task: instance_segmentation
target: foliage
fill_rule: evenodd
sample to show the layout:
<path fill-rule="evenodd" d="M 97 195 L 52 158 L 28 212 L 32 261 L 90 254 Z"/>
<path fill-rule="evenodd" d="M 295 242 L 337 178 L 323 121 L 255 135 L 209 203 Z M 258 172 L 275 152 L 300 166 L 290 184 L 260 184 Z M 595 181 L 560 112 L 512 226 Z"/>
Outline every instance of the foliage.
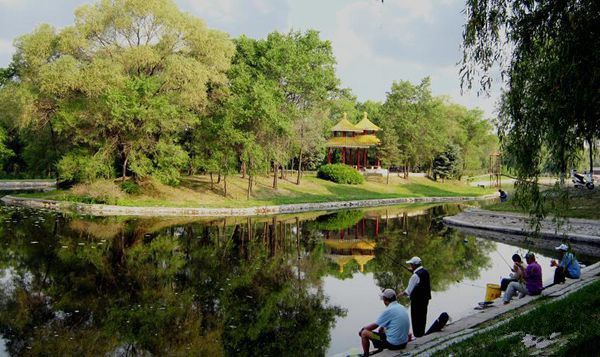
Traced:
<path fill-rule="evenodd" d="M 439 177 L 443 179 L 452 178 L 460 180 L 462 173 L 463 166 L 461 153 L 457 145 L 451 144 L 447 146 L 445 151 L 436 156 L 433 162 L 433 174 L 435 181 Z"/>
<path fill-rule="evenodd" d="M 120 184 L 120 188 L 126 193 L 132 195 L 138 194 L 142 191 L 141 190 L 140 186 L 135 182 L 131 181 L 127 180 L 129 181 L 125 181 Z"/>
<path fill-rule="evenodd" d="M 363 183 L 364 179 L 363 175 L 353 168 L 342 164 L 327 164 L 318 168 L 317 177 L 326 180 L 334 182 L 341 184 L 350 184 L 354 185 Z"/>
<path fill-rule="evenodd" d="M 79 8 L 75 14 L 75 24 L 59 30 L 44 24 L 30 34 L 18 38 L 15 43 L 17 49 L 13 62 L 16 77 L 3 88 L 16 105 L 8 114 L 12 123 L 24 133 L 50 132 L 51 143 L 62 151 L 58 165 L 62 179 L 88 180 L 114 175 L 113 167 L 119 167 L 123 177 L 129 172 L 138 177 L 153 175 L 164 183 L 177 184 L 179 176 L 179 169 L 186 164 L 187 156 L 178 142 L 183 131 L 198 120 L 210 101 L 209 93 L 226 82 L 225 72 L 229 67 L 234 48 L 225 34 L 207 29 L 203 22 L 178 10 L 171 0 L 128 0 L 116 2 L 105 1 Z M 76 167 L 88 159 L 93 159 L 93 163 L 82 169 Z M 37 144 L 29 141 L 28 146 Z"/>
<path fill-rule="evenodd" d="M 464 34 L 464 52 L 462 72 L 462 86 L 471 87 L 474 80 L 478 80 L 483 91 L 491 87 L 491 72 L 497 65 L 506 80 L 507 89 L 502 98 L 499 124 L 505 158 L 520 180 L 534 182 L 543 170 L 546 157 L 553 161 L 553 169 L 564 177 L 577 160 L 585 142 L 591 147 L 600 134 L 597 109 L 600 105 L 600 94 L 597 89 L 600 73 L 597 69 L 600 56 L 600 36 L 597 25 L 600 20 L 600 4 L 594 0 L 542 1 L 472 0 L 466 4 L 467 23 Z M 537 186 L 523 182 L 515 193 L 517 197 L 522 195 L 525 201 L 533 199 L 529 204 L 539 217 L 545 216 Z M 593 156 L 590 149 L 590 167 Z"/>

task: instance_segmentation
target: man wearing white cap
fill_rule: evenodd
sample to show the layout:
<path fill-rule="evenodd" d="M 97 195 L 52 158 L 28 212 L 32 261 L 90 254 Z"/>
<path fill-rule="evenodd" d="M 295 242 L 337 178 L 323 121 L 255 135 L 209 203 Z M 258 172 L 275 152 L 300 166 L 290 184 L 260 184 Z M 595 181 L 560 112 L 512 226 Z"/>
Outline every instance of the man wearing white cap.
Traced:
<path fill-rule="evenodd" d="M 422 337 L 425 333 L 426 321 L 428 305 L 431 295 L 430 277 L 428 271 L 422 267 L 422 260 L 416 256 L 405 262 L 410 265 L 413 272 L 406 289 L 403 294 L 410 297 L 411 303 L 411 317 L 413 332 L 416 337 Z"/>
<path fill-rule="evenodd" d="M 554 284 L 564 283 L 566 277 L 573 279 L 578 279 L 580 276 L 580 266 L 578 262 L 573 253 L 568 252 L 568 247 L 566 244 L 562 244 L 554 248 L 560 253 L 560 262 L 558 263 L 554 260 L 551 261 L 551 266 L 556 267 L 554 278 Z"/>
<path fill-rule="evenodd" d="M 363 327 L 359 332 L 363 349 L 363 356 L 368 356 L 369 352 L 370 342 L 372 341 L 375 348 L 380 350 L 383 349 L 398 350 L 406 347 L 409 338 L 408 337 L 410 325 L 408 314 L 405 308 L 397 302 L 397 297 L 395 291 L 391 289 L 386 289 L 379 295 L 386 307 L 379 317 L 376 322 L 370 324 Z M 373 331 L 379 327 L 379 332 Z"/>

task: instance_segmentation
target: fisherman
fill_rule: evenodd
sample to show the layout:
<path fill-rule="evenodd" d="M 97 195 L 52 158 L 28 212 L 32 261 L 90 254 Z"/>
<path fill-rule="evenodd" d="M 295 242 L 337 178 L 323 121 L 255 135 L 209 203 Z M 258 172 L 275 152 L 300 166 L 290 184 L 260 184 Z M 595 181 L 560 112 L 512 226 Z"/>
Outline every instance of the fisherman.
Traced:
<path fill-rule="evenodd" d="M 498 190 L 500 199 L 501 202 L 506 202 L 508 198 L 508 196 L 506 192 L 501 189 Z"/>
<path fill-rule="evenodd" d="M 503 298 L 504 304 L 508 304 L 514 295 L 518 292 L 520 299 L 526 295 L 539 295 L 543 289 L 542 280 L 542 271 L 540 265 L 536 262 L 534 254 L 532 252 L 528 252 L 525 256 L 528 265 L 525 270 L 524 278 L 524 282 L 511 282 L 507 288 Z"/>
<path fill-rule="evenodd" d="M 410 323 L 407 311 L 404 307 L 397 302 L 397 297 L 396 292 L 392 289 L 386 289 L 379 295 L 386 307 L 379 317 L 376 322 L 365 326 L 359 331 L 363 352 L 363 356 L 369 356 L 370 341 L 372 341 L 375 348 L 379 350 L 385 349 L 398 350 L 405 348 L 409 340 L 409 333 Z M 379 327 L 378 332 L 373 331 Z"/>
<path fill-rule="evenodd" d="M 551 262 L 551 266 L 556 268 L 554 276 L 554 284 L 564 283 L 567 277 L 572 279 L 576 279 L 580 278 L 580 266 L 576 258 L 572 252 L 568 252 L 569 248 L 566 244 L 562 244 L 554 248 L 560 253 L 560 262 L 557 263 L 554 259 Z"/>
<path fill-rule="evenodd" d="M 422 266 L 422 260 L 416 256 L 405 262 L 409 264 L 413 273 L 403 294 L 410 297 L 411 303 L 411 317 L 413 332 L 415 337 L 422 337 L 425 333 L 426 323 L 428 304 L 431 297 L 430 275 Z"/>
<path fill-rule="evenodd" d="M 515 281 L 518 282 L 522 282 L 524 277 L 525 271 L 525 267 L 519 254 L 514 254 L 512 257 L 513 265 L 509 278 L 503 278 L 500 285 L 501 287 L 501 291 L 505 291 L 510 283 Z"/>

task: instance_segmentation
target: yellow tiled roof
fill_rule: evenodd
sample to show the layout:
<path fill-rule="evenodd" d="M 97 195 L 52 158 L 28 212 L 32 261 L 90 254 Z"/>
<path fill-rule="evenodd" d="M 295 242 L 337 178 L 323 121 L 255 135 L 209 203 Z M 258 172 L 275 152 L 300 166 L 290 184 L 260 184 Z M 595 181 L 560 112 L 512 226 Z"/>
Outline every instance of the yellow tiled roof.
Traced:
<path fill-rule="evenodd" d="M 367 148 L 373 146 L 380 145 L 380 140 L 374 135 L 371 134 L 367 135 L 358 135 L 354 137 L 333 137 L 328 140 L 325 145 L 327 147 L 336 147 L 359 148 Z"/>
<path fill-rule="evenodd" d="M 331 128 L 330 131 L 349 132 L 362 132 L 363 130 L 364 129 L 359 129 L 354 126 L 351 122 L 344 118 L 343 119 L 339 121 L 336 125 Z"/>
<path fill-rule="evenodd" d="M 354 126 L 359 129 L 363 130 L 374 131 L 380 131 L 381 129 L 376 125 L 369 120 L 367 116 L 367 112 L 364 112 L 364 115 L 362 120 Z"/>

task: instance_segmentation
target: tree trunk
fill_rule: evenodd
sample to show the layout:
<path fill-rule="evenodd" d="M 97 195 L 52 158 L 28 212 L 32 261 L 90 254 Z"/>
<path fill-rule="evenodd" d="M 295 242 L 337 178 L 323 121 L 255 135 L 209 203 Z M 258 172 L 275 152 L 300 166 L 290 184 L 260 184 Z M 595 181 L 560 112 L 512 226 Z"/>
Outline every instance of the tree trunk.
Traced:
<path fill-rule="evenodd" d="M 220 172 L 218 175 L 217 182 L 217 184 L 220 184 L 221 182 L 222 176 Z"/>
<path fill-rule="evenodd" d="M 390 172 L 388 167 L 387 175 L 386 184 L 389 184 L 389 180 Z"/>
<path fill-rule="evenodd" d="M 128 160 L 128 153 L 127 155 L 124 151 L 123 153 L 124 157 L 124 161 L 122 167 L 122 181 L 124 182 L 126 177 L 126 173 Z"/>
<path fill-rule="evenodd" d="M 298 169 L 296 185 L 300 185 L 301 175 L 301 167 L 303 152 L 302 148 L 300 148 L 299 156 L 298 161 Z"/>
<path fill-rule="evenodd" d="M 247 200 L 251 199 L 250 198 L 251 191 L 251 187 L 252 183 L 251 176 L 248 176 L 248 180 L 247 193 Z"/>
<path fill-rule="evenodd" d="M 224 196 L 227 197 L 227 176 L 223 176 L 224 192 Z"/>
<path fill-rule="evenodd" d="M 243 180 L 246 176 L 246 164 L 244 160 L 241 165 L 241 172 L 242 178 Z"/>
<path fill-rule="evenodd" d="M 273 168 L 274 172 L 273 179 L 273 189 L 277 189 L 278 185 L 278 163 L 276 162 L 274 162 Z"/>
<path fill-rule="evenodd" d="M 215 189 L 214 188 L 214 185 L 213 174 L 211 171 L 209 175 L 210 176 L 211 186 L 211 190 Z"/>
<path fill-rule="evenodd" d="M 593 141 L 591 137 L 589 139 L 588 137 L 589 151 L 589 162 L 590 168 L 589 170 L 590 176 L 593 180 Z"/>

